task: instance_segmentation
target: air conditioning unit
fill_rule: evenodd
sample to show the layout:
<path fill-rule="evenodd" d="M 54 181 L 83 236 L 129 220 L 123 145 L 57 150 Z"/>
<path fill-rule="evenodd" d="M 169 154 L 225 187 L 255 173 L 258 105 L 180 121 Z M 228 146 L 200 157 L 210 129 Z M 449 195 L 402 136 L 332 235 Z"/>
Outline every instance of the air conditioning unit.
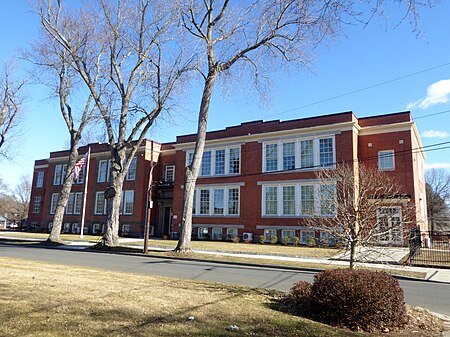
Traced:
<path fill-rule="evenodd" d="M 243 240 L 246 241 L 253 241 L 253 234 L 251 233 L 243 233 Z"/>

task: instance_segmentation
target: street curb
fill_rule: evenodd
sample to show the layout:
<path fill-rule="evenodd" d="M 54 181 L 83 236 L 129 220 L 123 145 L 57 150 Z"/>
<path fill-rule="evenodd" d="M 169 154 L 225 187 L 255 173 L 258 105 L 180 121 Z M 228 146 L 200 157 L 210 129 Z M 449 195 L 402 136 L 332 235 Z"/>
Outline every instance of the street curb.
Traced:
<path fill-rule="evenodd" d="M 61 246 L 48 246 L 42 245 L 43 241 L 39 239 L 30 239 L 26 240 L 15 238 L 11 239 L 7 238 L 0 238 L 0 242 L 4 241 L 15 242 L 19 243 L 20 241 L 27 242 L 34 242 L 38 245 L 33 245 L 33 247 L 56 249 L 61 249 L 73 251 L 81 251 L 112 254 L 138 256 L 152 258 L 162 258 L 171 260 L 188 261 L 194 262 L 213 263 L 227 265 L 246 266 L 255 268 L 274 269 L 279 270 L 312 272 L 317 273 L 327 269 L 321 268 L 296 267 L 292 266 L 283 266 L 268 264 L 261 264 L 245 262 L 236 262 L 215 260 L 211 260 L 195 258 L 186 258 L 170 256 L 160 257 L 147 255 L 137 252 L 127 252 L 113 251 L 93 249 L 89 246 L 83 249 L 73 247 L 69 244 Z M 447 282 L 417 278 L 410 276 L 399 275 L 392 273 L 391 275 L 395 278 L 400 280 L 428 282 L 442 284 L 447 284 Z M 126 246 L 124 248 L 140 250 L 140 248 Z M 201 250 L 203 251 L 219 254 L 219 251 L 215 251 Z M 152 248 L 157 249 L 162 247 L 149 247 L 150 251 Z M 28 247 L 27 245 L 23 245 L 24 247 Z"/>

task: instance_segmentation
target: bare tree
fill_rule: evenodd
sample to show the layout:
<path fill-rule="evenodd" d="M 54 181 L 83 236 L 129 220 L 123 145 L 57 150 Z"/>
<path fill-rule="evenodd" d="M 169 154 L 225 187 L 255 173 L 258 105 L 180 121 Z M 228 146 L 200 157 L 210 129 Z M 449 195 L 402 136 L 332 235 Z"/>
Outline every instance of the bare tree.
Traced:
<path fill-rule="evenodd" d="M 0 75 L 0 93 L 1 97 L 0 114 L 0 157 L 8 157 L 8 151 L 11 145 L 11 141 L 17 130 L 21 120 L 21 115 L 23 112 L 24 99 L 23 88 L 25 84 L 25 80 L 19 80 L 15 78 L 13 73 L 14 69 L 11 64 L 5 64 Z"/>
<path fill-rule="evenodd" d="M 217 80 L 222 78 L 227 80 L 241 78 L 250 79 L 249 72 L 253 75 L 253 82 L 257 88 L 263 75 L 272 66 L 279 67 L 291 62 L 301 65 L 307 64 L 312 58 L 312 51 L 325 40 L 340 32 L 345 20 L 366 21 L 360 16 L 359 1 L 317 1 L 275 0 L 232 2 L 228 0 L 210 0 L 200 1 L 188 0 L 184 2 L 181 10 L 184 28 L 191 40 L 187 39 L 186 46 L 193 46 L 192 54 L 196 56 L 198 61 L 198 70 L 202 77 L 203 89 L 199 111 L 197 137 L 192 162 L 185 168 L 184 196 L 179 241 L 175 251 L 180 252 L 189 251 L 192 229 L 192 210 L 195 185 L 199 172 L 205 141 L 210 102 L 214 86 Z M 406 5 L 407 14 L 413 23 L 417 20 L 416 0 L 399 1 Z M 376 1 L 368 17 L 382 11 L 383 1 Z"/>
<path fill-rule="evenodd" d="M 26 176 L 22 176 L 19 181 L 18 185 L 12 191 L 6 188 L 4 189 L 0 188 L 0 215 L 4 216 L 9 222 L 21 225 L 22 219 L 26 219 L 28 212 L 29 200 L 31 192 L 31 181 L 30 177 Z M 1 185 L 1 179 L 0 182 Z"/>
<path fill-rule="evenodd" d="M 177 14 L 175 4 L 169 2 L 144 0 L 116 1 L 101 0 L 93 1 L 88 5 L 70 9 L 62 6 L 63 1 L 43 0 L 39 12 L 42 26 L 50 37 L 66 50 L 71 58 L 73 68 L 88 90 L 92 97 L 105 125 L 111 152 L 112 166 L 109 189 L 111 198 L 107 208 L 106 231 L 102 241 L 105 246 L 114 246 L 118 244 L 119 217 L 123 181 L 134 156 L 145 135 L 159 114 L 169 108 L 171 96 L 183 72 L 182 56 L 176 45 L 170 42 L 176 34 L 177 25 L 173 24 Z"/>
<path fill-rule="evenodd" d="M 406 228 L 414 219 L 414 209 L 409 196 L 405 195 L 401 187 L 392 176 L 369 165 L 360 163 L 359 165 L 339 164 L 334 168 L 318 171 L 316 175 L 321 187 L 320 208 L 323 214 L 335 214 L 331 216 L 309 217 L 305 222 L 310 226 L 320 230 L 339 242 L 349 251 L 350 268 L 354 268 L 357 258 L 361 258 L 359 248 L 368 247 L 380 242 L 393 242 L 402 245 L 407 234 Z"/>
<path fill-rule="evenodd" d="M 76 71 L 74 69 L 74 62 L 67 50 L 54 40 L 52 35 L 45 29 L 42 29 L 41 38 L 33 44 L 31 52 L 25 53 L 25 57 L 37 67 L 36 76 L 42 84 L 46 85 L 51 89 L 52 95 L 56 95 L 59 101 L 59 109 L 66 125 L 69 137 L 69 157 L 67 161 L 65 173 L 62 179 L 62 188 L 59 194 L 54 216 L 52 229 L 47 241 L 53 243 L 58 243 L 62 241 L 60 236 L 64 215 L 74 180 L 74 170 L 77 160 L 79 143 L 85 128 L 87 126 L 95 112 L 95 106 L 92 94 L 85 90 L 80 90 Z M 98 72 L 93 74 L 93 78 L 94 84 L 98 79 Z M 74 36 L 73 40 L 77 40 Z"/>
<path fill-rule="evenodd" d="M 450 173 L 443 169 L 432 169 L 426 171 L 426 188 L 427 208 L 427 212 L 430 224 L 430 229 L 431 231 L 435 230 L 435 226 L 436 218 L 442 216 L 449 215 L 450 206 Z"/>

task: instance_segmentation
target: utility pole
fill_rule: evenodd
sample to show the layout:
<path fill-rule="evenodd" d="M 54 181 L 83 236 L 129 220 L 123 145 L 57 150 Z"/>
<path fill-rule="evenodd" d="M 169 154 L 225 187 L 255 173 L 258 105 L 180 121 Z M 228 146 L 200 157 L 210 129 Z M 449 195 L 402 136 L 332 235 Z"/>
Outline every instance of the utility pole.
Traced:
<path fill-rule="evenodd" d="M 150 230 L 151 216 L 151 210 L 153 205 L 152 198 L 152 174 L 154 166 L 153 159 L 153 139 L 151 142 L 151 155 L 150 166 L 149 179 L 147 191 L 146 217 L 145 226 L 145 230 L 144 247 L 143 254 L 146 255 L 148 254 L 149 234 Z"/>

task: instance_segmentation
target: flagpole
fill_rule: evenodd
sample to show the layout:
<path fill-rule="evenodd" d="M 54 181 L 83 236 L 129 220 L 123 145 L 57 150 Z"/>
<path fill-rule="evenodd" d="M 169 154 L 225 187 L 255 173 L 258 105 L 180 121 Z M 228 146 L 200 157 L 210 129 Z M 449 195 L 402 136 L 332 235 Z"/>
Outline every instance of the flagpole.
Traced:
<path fill-rule="evenodd" d="M 87 195 L 87 191 L 89 174 L 90 160 L 91 149 L 89 146 L 88 151 L 88 153 L 86 167 L 85 180 L 83 198 L 82 216 L 81 221 L 81 229 L 80 238 L 83 238 L 84 231 L 85 215 L 86 205 Z"/>

